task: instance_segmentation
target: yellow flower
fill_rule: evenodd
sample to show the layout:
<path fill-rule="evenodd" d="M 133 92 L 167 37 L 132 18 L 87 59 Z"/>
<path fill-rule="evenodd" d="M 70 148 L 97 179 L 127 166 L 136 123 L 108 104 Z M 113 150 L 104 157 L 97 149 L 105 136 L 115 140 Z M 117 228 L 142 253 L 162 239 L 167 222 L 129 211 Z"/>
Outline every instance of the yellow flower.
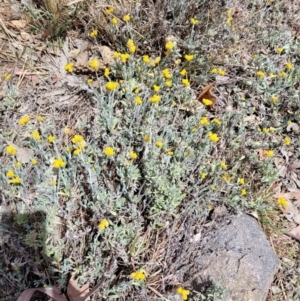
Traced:
<path fill-rule="evenodd" d="M 283 197 L 280 197 L 280 199 L 279 197 L 277 201 L 278 205 L 279 205 L 283 207 L 286 207 L 288 205 L 288 201 Z"/>
<path fill-rule="evenodd" d="M 13 165 L 17 168 L 21 167 L 22 163 L 19 161 L 18 161 Z"/>
<path fill-rule="evenodd" d="M 265 77 L 265 73 L 262 71 L 257 71 L 256 74 L 258 77 L 264 78 Z"/>
<path fill-rule="evenodd" d="M 171 87 L 172 85 L 172 81 L 171 80 L 167 80 L 166 82 L 165 80 L 165 84 L 167 87 Z"/>
<path fill-rule="evenodd" d="M 38 130 L 36 130 L 38 129 L 34 130 L 30 136 L 32 138 L 35 140 L 40 140 L 40 135 Z"/>
<path fill-rule="evenodd" d="M 148 55 L 144 55 L 143 58 L 143 62 L 147 64 L 149 64 L 150 63 L 150 59 Z"/>
<path fill-rule="evenodd" d="M 136 47 L 137 46 L 133 45 L 129 47 L 129 51 L 130 53 L 134 53 L 136 51 Z"/>
<path fill-rule="evenodd" d="M 159 63 L 161 59 L 161 57 L 159 56 L 157 57 L 152 61 L 151 65 L 154 67 L 158 64 L 159 64 Z"/>
<path fill-rule="evenodd" d="M 241 196 L 243 196 L 247 195 L 247 193 L 246 189 L 242 189 L 241 192 Z"/>
<path fill-rule="evenodd" d="M 219 141 L 219 138 L 217 134 L 210 132 L 208 134 L 209 139 L 213 142 L 215 142 L 215 143 Z"/>
<path fill-rule="evenodd" d="M 159 102 L 161 98 L 162 97 L 156 94 L 155 94 L 149 98 L 149 101 L 152 103 L 159 103 Z"/>
<path fill-rule="evenodd" d="M 37 119 L 39 122 L 43 122 L 44 121 L 44 117 L 40 116 L 38 116 Z"/>
<path fill-rule="evenodd" d="M 109 221 L 108 223 L 107 219 L 102 219 L 99 224 L 98 227 L 99 230 L 103 230 L 109 226 Z"/>
<path fill-rule="evenodd" d="M 158 92 L 160 89 L 161 88 L 157 85 L 153 85 L 152 87 L 155 92 Z"/>
<path fill-rule="evenodd" d="M 168 150 L 167 153 L 168 155 L 173 156 L 174 155 L 174 151 L 170 150 Z"/>
<path fill-rule="evenodd" d="M 123 17 L 123 21 L 127 22 L 130 21 L 131 18 L 130 15 L 126 15 Z"/>
<path fill-rule="evenodd" d="M 104 154 L 109 157 L 114 155 L 115 153 L 115 152 L 114 148 L 110 147 L 106 147 L 103 151 Z"/>
<path fill-rule="evenodd" d="M 187 300 L 188 298 L 189 292 L 190 294 L 189 290 L 185 289 L 181 287 L 178 287 L 177 290 L 177 292 L 180 296 L 182 300 Z"/>
<path fill-rule="evenodd" d="M 287 137 L 285 137 L 284 140 L 284 144 L 288 146 L 291 144 L 291 138 Z"/>
<path fill-rule="evenodd" d="M 149 135 L 148 136 L 147 134 L 143 136 L 144 141 L 146 142 L 150 142 L 150 138 Z"/>
<path fill-rule="evenodd" d="M 54 142 L 56 139 L 56 137 L 52 135 L 51 135 L 49 136 L 48 136 L 47 140 L 49 140 L 47 141 L 51 143 Z"/>
<path fill-rule="evenodd" d="M 82 150 L 82 148 L 78 148 L 74 150 L 73 153 L 75 155 L 79 155 Z"/>
<path fill-rule="evenodd" d="M 187 54 L 183 57 L 187 60 L 185 61 L 189 61 L 193 60 L 194 56 L 195 55 Z"/>
<path fill-rule="evenodd" d="M 89 65 L 92 69 L 97 70 L 99 69 L 100 63 L 98 59 L 96 58 L 92 59 L 89 63 Z"/>
<path fill-rule="evenodd" d="M 205 116 L 203 116 L 199 122 L 199 125 L 209 125 L 210 124 L 209 119 Z"/>
<path fill-rule="evenodd" d="M 163 146 L 163 142 L 161 141 L 156 141 L 155 146 L 156 144 L 156 146 L 161 148 Z"/>
<path fill-rule="evenodd" d="M 126 63 L 126 61 L 130 58 L 130 54 L 126 53 L 122 54 L 121 52 L 120 57 L 122 62 L 125 63 Z"/>
<path fill-rule="evenodd" d="M 220 165 L 222 169 L 226 169 L 227 167 L 226 163 L 223 161 L 220 163 Z"/>
<path fill-rule="evenodd" d="M 131 150 L 130 153 L 130 158 L 133 159 L 137 159 L 138 157 L 137 153 Z"/>
<path fill-rule="evenodd" d="M 139 88 L 136 88 L 134 91 L 135 94 L 138 94 L 140 92 Z"/>
<path fill-rule="evenodd" d="M 73 70 L 74 66 L 72 62 L 68 63 L 68 64 L 64 66 L 64 68 L 67 72 L 71 73 L 75 70 L 74 69 Z"/>
<path fill-rule="evenodd" d="M 268 134 L 270 130 L 267 128 L 263 128 L 263 132 L 266 134 Z"/>
<path fill-rule="evenodd" d="M 214 74 L 218 73 L 218 69 L 217 68 L 213 68 L 211 71 L 212 74 Z"/>
<path fill-rule="evenodd" d="M 219 125 L 221 125 L 221 121 L 217 118 L 215 118 L 214 117 L 213 122 Z"/>
<path fill-rule="evenodd" d="M 31 163 L 33 164 L 31 165 L 35 165 L 39 163 L 38 162 L 36 158 L 32 158 Z"/>
<path fill-rule="evenodd" d="M 20 125 L 24 125 L 28 123 L 30 119 L 30 117 L 28 116 L 24 116 L 19 119 L 19 123 Z"/>
<path fill-rule="evenodd" d="M 169 41 L 170 42 L 168 42 L 165 44 L 165 48 L 168 50 L 172 50 L 174 48 L 175 44 L 174 43 Z"/>
<path fill-rule="evenodd" d="M 211 185 L 210 188 L 211 190 L 215 191 L 216 190 L 216 186 L 215 185 Z"/>
<path fill-rule="evenodd" d="M 137 271 L 132 273 L 130 274 L 132 275 L 130 275 L 133 280 L 145 280 L 146 278 L 145 274 L 143 274 L 145 273 L 141 271 Z"/>
<path fill-rule="evenodd" d="M 11 77 L 11 74 L 7 73 L 4 74 L 4 78 L 7 82 Z"/>
<path fill-rule="evenodd" d="M 115 17 L 111 19 L 111 21 L 114 25 L 118 24 L 118 21 Z"/>
<path fill-rule="evenodd" d="M 239 184 L 244 185 L 245 183 L 245 179 L 243 178 L 241 178 L 238 180 Z"/>
<path fill-rule="evenodd" d="M 53 164 L 54 168 L 58 168 L 56 169 L 62 168 L 66 166 L 66 162 L 64 162 L 62 158 L 58 158 L 54 160 Z"/>
<path fill-rule="evenodd" d="M 207 175 L 207 173 L 203 172 L 201 174 L 201 179 L 205 179 Z"/>
<path fill-rule="evenodd" d="M 13 184 L 21 184 L 21 179 L 20 178 L 16 176 L 16 177 L 10 180 L 10 183 Z"/>
<path fill-rule="evenodd" d="M 110 8 L 106 9 L 105 13 L 107 14 L 105 15 L 110 15 L 113 11 L 114 13 L 114 8 L 112 7 L 108 7 Z"/>
<path fill-rule="evenodd" d="M 291 70 L 293 67 L 292 63 L 290 61 L 286 63 L 286 68 L 287 70 Z"/>
<path fill-rule="evenodd" d="M 190 23 L 194 25 L 196 25 L 200 22 L 198 20 L 194 18 L 190 18 Z"/>
<path fill-rule="evenodd" d="M 113 91 L 113 90 L 117 89 L 119 84 L 116 82 L 107 82 L 105 88 L 106 86 L 106 90 L 109 91 Z"/>
<path fill-rule="evenodd" d="M 282 53 L 283 49 L 284 48 L 278 47 L 277 46 L 276 52 L 280 54 Z"/>
<path fill-rule="evenodd" d="M 228 17 L 226 22 L 230 27 L 233 20 L 233 18 L 231 15 L 230 17 Z"/>
<path fill-rule="evenodd" d="M 142 103 L 142 101 L 141 96 L 140 98 L 139 96 L 135 98 L 135 101 L 137 105 L 141 105 Z"/>
<path fill-rule="evenodd" d="M 17 151 L 15 147 L 10 145 L 6 147 L 6 153 L 12 155 L 16 155 Z"/>
<path fill-rule="evenodd" d="M 98 35 L 98 30 L 94 29 L 96 30 L 94 30 L 91 32 L 90 33 L 90 37 L 94 38 L 95 37 Z"/>
<path fill-rule="evenodd" d="M 190 85 L 190 83 L 188 79 L 182 79 L 182 84 L 186 86 L 187 87 L 191 86 Z"/>
<path fill-rule="evenodd" d="M 89 78 L 88 80 L 87 78 L 87 83 L 90 84 L 93 82 L 93 79 Z"/>
<path fill-rule="evenodd" d="M 127 44 L 127 48 L 128 47 L 134 46 L 134 43 L 132 39 L 129 39 L 127 42 L 126 46 Z"/>
<path fill-rule="evenodd" d="M 274 155 L 274 151 L 272 150 L 266 150 L 265 153 L 265 155 L 269 157 L 273 157 Z"/>
<path fill-rule="evenodd" d="M 224 76 L 226 73 L 223 69 L 219 68 L 218 70 L 218 74 L 222 76 Z"/>
<path fill-rule="evenodd" d="M 275 103 L 278 101 L 278 97 L 276 96 L 272 96 L 271 100 L 274 104 Z"/>
<path fill-rule="evenodd" d="M 187 72 L 185 68 L 183 69 L 179 72 L 180 75 L 185 76 Z"/>
<path fill-rule="evenodd" d="M 109 68 L 105 68 L 104 71 L 104 76 L 108 77 L 110 73 L 110 72 Z"/>
<path fill-rule="evenodd" d="M 15 174 L 13 170 L 8 170 L 6 174 L 6 177 L 11 178 L 15 176 Z"/>
<path fill-rule="evenodd" d="M 70 147 L 66 147 L 65 150 L 67 152 L 71 152 L 71 148 Z"/>
<path fill-rule="evenodd" d="M 172 78 L 172 73 L 171 75 L 168 68 L 166 68 L 162 70 L 162 72 L 165 78 L 168 79 Z"/>
<path fill-rule="evenodd" d="M 213 102 L 209 99 L 203 98 L 202 101 L 204 104 L 204 105 L 209 106 L 213 104 Z"/>
<path fill-rule="evenodd" d="M 283 71 L 279 73 L 279 76 L 282 77 L 286 76 L 286 72 Z"/>

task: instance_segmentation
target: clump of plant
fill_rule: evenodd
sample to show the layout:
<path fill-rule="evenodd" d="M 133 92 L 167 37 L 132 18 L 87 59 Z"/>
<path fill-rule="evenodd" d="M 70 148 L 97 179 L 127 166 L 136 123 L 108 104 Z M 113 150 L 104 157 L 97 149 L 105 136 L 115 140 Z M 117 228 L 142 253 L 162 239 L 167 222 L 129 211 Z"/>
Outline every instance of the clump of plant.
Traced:
<path fill-rule="evenodd" d="M 295 85 L 300 76 L 299 68 L 287 58 L 282 64 L 278 52 L 271 58 L 256 54 L 247 62 L 249 70 L 245 69 L 230 93 L 220 84 L 218 101 L 208 96 L 199 101 L 198 94 L 203 87 L 216 80 L 225 81 L 227 76 L 237 72 L 229 61 L 230 49 L 226 50 L 227 59 L 219 62 L 217 50 L 210 49 L 221 29 L 217 26 L 223 26 L 230 35 L 224 35 L 224 50 L 230 43 L 230 38 L 237 38 L 233 28 L 235 22 L 232 11 L 225 10 L 217 25 L 210 24 L 199 44 L 200 31 L 204 26 L 200 16 L 192 14 L 196 4 L 191 1 L 172 1 L 172 15 L 162 0 L 162 15 L 165 22 L 171 19 L 174 26 L 171 36 L 163 25 L 159 39 L 153 39 L 156 34 L 154 28 L 144 37 L 134 28 L 148 16 L 145 4 L 136 2 L 132 10 L 121 13 L 120 8 L 109 5 L 103 8 L 106 28 L 94 27 L 86 35 L 97 45 L 101 37 L 111 36 L 109 43 L 115 42 L 113 58 L 114 62 L 105 68 L 100 69 L 100 51 L 87 63 L 91 73 L 87 82 L 74 68 L 74 62 L 70 61 L 64 66 L 65 71 L 80 80 L 80 89 L 89 95 L 94 112 L 93 121 L 89 125 L 79 119 L 72 128 L 66 120 L 58 125 L 48 116 L 34 112 L 19 115 L 13 126 L 14 136 L 0 147 L 2 168 L 0 176 L 0 188 L 5 209 L 23 213 L 29 210 L 43 213 L 44 220 L 39 222 L 39 236 L 28 224 L 28 219 L 19 219 L 17 223 L 31 231 L 20 238 L 20 246 L 25 255 L 19 262 L 10 262 L 7 253 L 1 263 L 1 268 L 6 270 L 11 281 L 16 284 L 25 272 L 28 261 L 32 263 L 31 272 L 39 277 L 26 278 L 20 289 L 33 286 L 58 284 L 64 290 L 70 274 L 75 274 L 79 283 L 95 283 L 104 278 L 99 297 L 114 299 L 129 296 L 147 298 L 146 288 L 152 284 L 161 291 L 176 290 L 183 300 L 193 298 L 192 288 L 172 287 L 171 280 L 163 280 L 167 275 L 150 259 L 153 245 L 159 236 L 176 221 L 186 218 L 196 219 L 205 215 L 220 203 L 235 211 L 248 209 L 262 212 L 270 207 L 265 201 L 269 189 L 277 177 L 274 159 L 281 147 L 288 148 L 296 138 L 284 131 L 291 117 L 298 121 L 297 115 L 283 113 L 284 104 L 281 100 L 289 90 L 292 94 L 291 109 L 299 98 L 295 92 Z M 287 53 L 300 47 L 291 40 L 285 47 Z M 220 298 L 221 290 L 217 287 L 206 298 Z M 12 231 L 7 227 L 4 232 L 8 241 Z M 174 35 L 180 26 L 184 26 L 179 35 Z M 93 85 L 93 81 L 99 82 L 99 87 Z"/>

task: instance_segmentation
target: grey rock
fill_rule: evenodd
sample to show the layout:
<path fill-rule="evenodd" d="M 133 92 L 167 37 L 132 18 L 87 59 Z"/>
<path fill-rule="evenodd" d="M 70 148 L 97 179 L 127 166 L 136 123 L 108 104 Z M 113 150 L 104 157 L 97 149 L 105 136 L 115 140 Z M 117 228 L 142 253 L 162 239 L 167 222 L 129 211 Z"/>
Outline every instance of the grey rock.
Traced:
<path fill-rule="evenodd" d="M 201 255 L 195 259 L 200 270 L 199 276 L 195 278 L 192 284 L 195 290 L 205 283 L 209 282 L 214 283 L 220 283 L 225 289 L 225 295 L 222 301 L 265 301 L 274 276 L 280 264 L 280 262 L 270 245 L 264 233 L 255 219 L 245 214 L 238 216 L 229 218 L 226 224 L 216 229 L 213 234 L 202 249 Z"/>

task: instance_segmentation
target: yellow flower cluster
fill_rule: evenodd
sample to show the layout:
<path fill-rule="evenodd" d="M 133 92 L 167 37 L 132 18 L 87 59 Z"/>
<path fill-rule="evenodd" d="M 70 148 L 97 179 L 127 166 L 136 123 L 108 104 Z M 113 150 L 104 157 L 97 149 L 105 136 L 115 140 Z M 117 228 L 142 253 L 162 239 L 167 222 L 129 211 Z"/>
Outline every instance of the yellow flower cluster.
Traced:
<path fill-rule="evenodd" d="M 149 100 L 150 102 L 156 104 L 154 103 L 159 103 L 161 98 L 162 97 L 156 94 L 155 94 L 149 98 Z"/>
<path fill-rule="evenodd" d="M 107 82 L 106 85 L 106 90 L 108 91 L 112 91 L 118 88 L 119 84 L 116 82 Z"/>
<path fill-rule="evenodd" d="M 132 39 L 129 39 L 127 42 L 127 46 L 129 50 L 130 53 L 134 53 L 136 51 L 136 47 Z"/>
<path fill-rule="evenodd" d="M 129 156 L 130 154 L 130 158 L 134 160 L 138 158 L 138 157 L 137 153 L 132 150 L 131 149 Z"/>
<path fill-rule="evenodd" d="M 222 76 L 226 75 L 226 72 L 221 68 L 213 68 L 211 71 L 212 74 L 218 74 Z"/>
<path fill-rule="evenodd" d="M 94 29 L 96 30 L 94 30 L 91 32 L 90 33 L 90 37 L 94 38 L 95 37 L 98 35 L 98 30 Z"/>
<path fill-rule="evenodd" d="M 24 125 L 28 123 L 30 119 L 30 117 L 28 116 L 24 116 L 19 119 L 19 123 L 20 125 Z"/>
<path fill-rule="evenodd" d="M 189 292 L 190 294 L 189 290 L 185 289 L 181 287 L 178 287 L 177 290 L 177 292 L 180 296 L 182 300 L 187 300 L 188 298 Z"/>
<path fill-rule="evenodd" d="M 213 104 L 213 102 L 209 99 L 203 98 L 202 101 L 204 105 L 209 106 Z"/>
<path fill-rule="evenodd" d="M 100 61 L 96 58 L 92 59 L 89 63 L 89 65 L 93 70 L 97 71 L 99 69 L 100 65 Z"/>
<path fill-rule="evenodd" d="M 66 162 L 65 161 L 64 162 L 62 158 L 58 158 L 56 159 L 55 159 L 53 163 L 53 167 L 57 169 L 62 168 L 66 166 Z"/>
<path fill-rule="evenodd" d="M 194 56 L 195 55 L 189 54 L 187 54 L 183 57 L 187 60 L 185 61 L 189 61 L 193 60 Z"/>
<path fill-rule="evenodd" d="M 82 150 L 83 152 L 85 145 L 86 147 L 86 143 L 84 139 L 81 135 L 76 134 L 72 139 L 72 143 L 74 144 L 76 148 L 73 153 L 74 155 L 78 155 Z"/>
<path fill-rule="evenodd" d="M 103 151 L 104 154 L 109 157 L 113 156 L 115 153 L 115 152 L 114 148 L 110 147 L 106 147 Z"/>
<path fill-rule="evenodd" d="M 279 205 L 283 207 L 286 207 L 288 205 L 288 201 L 283 197 L 280 197 L 280 199 L 279 197 L 277 201 L 278 205 Z"/>
<path fill-rule="evenodd" d="M 30 135 L 31 138 L 37 141 L 41 139 L 40 135 L 38 130 L 37 129 L 33 131 Z"/>
<path fill-rule="evenodd" d="M 200 22 L 198 20 L 194 18 L 190 18 L 190 23 L 194 25 L 196 25 Z"/>
<path fill-rule="evenodd" d="M 133 280 L 145 280 L 146 278 L 146 276 L 143 271 L 137 271 L 132 273 L 130 274 L 132 275 L 130 275 Z"/>
<path fill-rule="evenodd" d="M 172 78 L 172 74 L 170 73 L 168 68 L 166 68 L 162 70 L 162 72 L 165 78 L 168 79 Z"/>
<path fill-rule="evenodd" d="M 215 142 L 215 143 L 219 141 L 219 138 L 217 134 L 210 132 L 208 134 L 209 139 L 213 142 Z"/>
<path fill-rule="evenodd" d="M 12 155 L 16 155 L 17 151 L 15 147 L 11 145 L 10 145 L 6 147 L 6 153 Z"/>
<path fill-rule="evenodd" d="M 64 66 L 64 68 L 67 72 L 72 73 L 74 70 L 74 64 L 71 62 L 68 63 L 68 64 Z"/>
<path fill-rule="evenodd" d="M 99 230 L 103 230 L 109 226 L 109 222 L 105 219 L 102 219 L 99 224 L 98 227 Z"/>
<path fill-rule="evenodd" d="M 130 54 L 126 53 L 114 52 L 113 57 L 116 61 L 116 59 L 121 59 L 122 63 L 126 63 L 129 58 L 130 58 Z"/>

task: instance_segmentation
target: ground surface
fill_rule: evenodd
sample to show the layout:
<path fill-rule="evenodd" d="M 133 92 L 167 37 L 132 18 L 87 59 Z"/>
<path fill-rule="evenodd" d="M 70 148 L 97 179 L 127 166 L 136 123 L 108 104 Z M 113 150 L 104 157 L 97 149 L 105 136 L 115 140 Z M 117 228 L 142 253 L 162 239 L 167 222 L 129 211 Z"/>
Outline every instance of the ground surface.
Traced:
<path fill-rule="evenodd" d="M 185 279 L 179 281 L 182 268 L 178 255 L 187 247 L 184 239 L 198 233 L 202 226 L 209 222 L 215 209 L 224 204 L 230 212 L 248 211 L 258 218 L 282 264 L 271 289 L 268 300 L 300 300 L 299 243 L 282 233 L 295 229 L 293 234 L 297 239 L 298 209 L 300 199 L 298 174 L 299 162 L 300 26 L 299 1 L 192 1 L 76 1 L 69 3 L 18 1 L 0 2 L 0 58 L 1 62 L 0 121 L 0 190 L 1 197 L 0 210 L 3 220 L 0 260 L 0 299 L 12 300 L 28 287 L 55 286 L 64 291 L 72 273 L 80 284 L 89 283 L 91 287 L 102 279 L 101 291 L 94 295 L 95 301 L 101 298 L 143 300 L 158 299 L 182 286 L 190 291 L 189 300 L 218 300 L 220 287 L 205 287 L 206 291 L 197 291 L 191 284 L 192 275 L 185 275 Z M 196 98 L 210 84 L 214 84 L 213 93 L 207 92 Z"/>

